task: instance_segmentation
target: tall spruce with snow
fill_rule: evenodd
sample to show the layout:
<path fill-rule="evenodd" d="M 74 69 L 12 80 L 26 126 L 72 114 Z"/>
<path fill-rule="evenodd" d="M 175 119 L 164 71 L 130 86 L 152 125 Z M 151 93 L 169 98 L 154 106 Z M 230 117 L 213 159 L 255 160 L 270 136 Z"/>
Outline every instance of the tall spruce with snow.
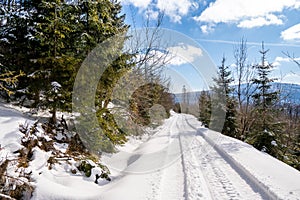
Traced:
<path fill-rule="evenodd" d="M 225 65 L 225 57 L 223 57 L 221 66 L 219 66 L 218 77 L 214 79 L 215 84 L 212 88 L 213 93 L 212 100 L 212 109 L 219 111 L 217 114 L 213 114 L 210 125 L 209 125 L 211 129 L 215 129 L 219 126 L 224 122 L 221 132 L 226 135 L 233 137 L 236 137 L 237 132 L 236 117 L 237 114 L 235 104 L 236 106 L 236 102 L 234 98 L 231 94 L 233 92 L 233 88 L 229 85 L 233 82 L 233 78 L 231 76 L 231 72 L 229 71 L 229 67 Z M 221 112 L 225 113 L 225 120 L 223 121 L 224 116 Z"/>
<path fill-rule="evenodd" d="M 20 82 L 19 89 L 25 89 L 27 98 L 34 101 L 32 106 L 48 109 L 52 112 L 52 117 L 51 121 L 55 123 L 57 110 L 71 111 L 73 85 L 78 71 L 83 61 L 88 55 L 98 44 L 115 35 L 126 32 L 128 27 L 124 22 L 125 16 L 120 14 L 121 10 L 120 2 L 107 0 L 82 0 L 76 1 L 50 0 L 38 0 L 36 1 L 21 1 L 16 3 L 18 13 L 11 9 L 12 5 L 8 4 L 1 7 L 1 22 L 5 25 L 1 27 L 1 52 L 2 56 L 0 62 L 11 70 L 17 70 L 22 69 L 26 75 Z M 113 89 L 120 77 L 133 66 L 129 61 L 131 55 L 122 54 L 115 62 L 109 66 L 100 79 L 97 94 L 96 105 L 98 109 L 97 114 L 100 124 L 110 140 L 115 144 L 123 143 L 126 140 L 124 134 L 118 127 L 112 115 L 107 107 L 111 99 Z M 59 93 L 53 93 L 53 82 L 60 85 Z M 20 15 L 25 11 L 26 17 Z M 54 98 L 53 99 L 53 95 L 58 95 Z M 88 83 L 90 80 L 84 80 Z"/>
<path fill-rule="evenodd" d="M 19 78 L 24 74 L 22 73 L 29 64 L 30 57 L 32 50 L 29 42 L 32 38 L 32 33 L 31 35 L 32 28 L 30 25 L 30 9 L 28 1 L 4 1 L 0 2 L 0 80 L 0 90 L 5 91 L 1 94 L 10 94 L 16 90 L 17 82 Z"/>
<path fill-rule="evenodd" d="M 260 50 L 261 58 L 261 63 L 254 66 L 257 71 L 257 78 L 253 78 L 253 83 L 257 85 L 258 88 L 256 93 L 253 96 L 253 98 L 255 109 L 256 120 L 250 131 L 251 135 L 248 142 L 250 142 L 256 148 L 280 159 L 281 157 L 281 153 L 280 151 L 282 147 L 280 140 L 281 140 L 280 136 L 283 130 L 283 124 L 279 121 L 278 123 L 275 118 L 277 111 L 275 107 L 275 104 L 278 99 L 278 91 L 271 90 L 271 83 L 277 80 L 269 77 L 273 67 L 266 59 L 266 55 L 269 50 L 264 50 L 264 45 L 262 42 L 262 49 Z"/>
<path fill-rule="evenodd" d="M 30 14 L 31 10 L 26 1 L 2 1 L 0 4 L 0 24 L 1 22 L 0 31 L 0 58 L 1 68 L 9 69 L 13 71 L 24 70 L 25 66 L 28 65 L 28 57 L 32 51 L 29 41 L 32 37 L 31 32 L 30 20 L 32 20 Z"/>
<path fill-rule="evenodd" d="M 58 109 L 70 111 L 71 107 L 71 99 L 72 91 L 77 69 L 79 68 L 81 60 L 77 57 L 71 40 L 72 36 L 72 33 L 76 31 L 74 21 L 71 20 L 76 17 L 75 8 L 63 1 L 57 0 L 48 1 L 42 0 L 39 3 L 34 5 L 36 12 L 33 16 L 36 26 L 35 38 L 37 42 L 36 46 L 37 52 L 34 67 L 34 71 L 30 77 L 33 83 L 41 82 L 43 84 L 30 84 L 29 88 L 33 90 L 37 95 L 35 100 L 44 107 L 52 109 L 49 111 L 52 113 L 51 122 L 55 124 L 56 122 L 56 112 Z M 60 85 L 60 94 L 59 98 L 61 103 L 58 102 L 58 98 L 53 98 L 53 83 L 58 83 L 55 85 Z"/>
<path fill-rule="evenodd" d="M 100 127 L 104 132 L 104 137 L 101 135 L 95 135 L 88 138 L 89 143 L 93 145 L 96 148 L 100 148 L 101 151 L 106 151 L 110 152 L 113 151 L 113 145 L 122 144 L 126 141 L 125 132 L 119 126 L 109 108 L 109 104 L 112 99 L 113 91 L 121 77 L 134 65 L 129 60 L 131 59 L 131 55 L 119 52 L 119 56 L 107 67 L 100 78 L 96 93 L 96 100 L 95 102 L 97 109 L 96 113 Z M 121 10 L 121 6 L 118 1 L 100 0 L 94 1 L 92 0 L 82 1 L 81 6 L 83 12 L 82 21 L 83 27 L 82 37 L 84 42 L 83 47 L 84 53 L 88 53 L 98 44 L 115 35 L 122 35 L 128 30 L 129 26 L 124 23 L 125 16 L 120 14 Z M 107 50 L 100 52 L 109 55 L 115 53 L 106 51 L 115 51 L 116 50 L 109 48 Z M 102 142 L 100 144 L 95 142 L 93 138 L 97 138 L 99 137 Z M 120 39 L 120 46 L 122 46 L 125 40 Z"/>

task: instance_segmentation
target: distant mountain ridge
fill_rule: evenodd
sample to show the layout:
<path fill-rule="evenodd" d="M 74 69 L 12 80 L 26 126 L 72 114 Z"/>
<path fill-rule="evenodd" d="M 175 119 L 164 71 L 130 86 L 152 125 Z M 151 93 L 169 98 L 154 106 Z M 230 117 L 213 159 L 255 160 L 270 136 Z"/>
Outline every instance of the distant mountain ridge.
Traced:
<path fill-rule="evenodd" d="M 283 104 L 284 103 L 288 103 L 300 104 L 300 85 L 296 84 L 286 83 L 281 83 L 275 82 L 270 85 L 272 85 L 271 90 L 275 91 L 276 90 L 280 91 L 280 98 Z M 189 104 L 194 104 L 198 102 L 198 98 L 200 95 L 201 91 L 196 91 L 192 92 L 187 92 L 186 94 L 187 98 L 185 101 L 188 101 Z M 184 93 L 178 93 L 174 94 L 175 98 L 175 102 L 179 103 L 183 103 L 184 102 Z M 243 92 L 246 89 L 247 85 L 242 83 L 241 88 Z M 252 92 L 253 93 L 256 88 L 256 85 L 254 85 L 250 88 L 250 92 Z M 234 85 L 235 89 L 237 89 L 237 85 Z"/>

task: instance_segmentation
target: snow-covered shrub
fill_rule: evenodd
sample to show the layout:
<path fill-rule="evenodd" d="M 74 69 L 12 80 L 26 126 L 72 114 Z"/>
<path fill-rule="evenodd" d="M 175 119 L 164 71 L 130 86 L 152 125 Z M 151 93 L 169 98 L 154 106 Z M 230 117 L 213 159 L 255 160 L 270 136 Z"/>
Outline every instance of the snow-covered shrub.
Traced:
<path fill-rule="evenodd" d="M 107 167 L 98 162 L 96 163 L 91 160 L 83 160 L 81 161 L 80 161 L 77 167 L 77 169 L 85 174 L 85 176 L 93 178 L 95 178 L 94 181 L 97 185 L 98 183 L 98 179 L 100 178 L 104 179 L 108 181 L 112 181 L 111 180 L 109 176 L 110 173 Z"/>
<path fill-rule="evenodd" d="M 17 166 L 18 161 L 14 159 L 10 160 L 11 159 L 3 159 L 5 160 L 0 160 L 0 194 L 1 199 L 24 199 L 26 200 L 31 198 L 34 188 L 32 184 L 30 182 L 30 172 L 26 171 L 25 168 Z"/>

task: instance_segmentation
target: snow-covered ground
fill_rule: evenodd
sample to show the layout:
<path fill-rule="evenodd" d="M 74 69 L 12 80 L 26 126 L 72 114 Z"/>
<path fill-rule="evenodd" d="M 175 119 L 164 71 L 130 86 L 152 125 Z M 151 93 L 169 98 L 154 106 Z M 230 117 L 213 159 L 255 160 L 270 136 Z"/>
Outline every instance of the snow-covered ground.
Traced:
<path fill-rule="evenodd" d="M 20 131 L 19 133 L 19 125 L 32 121 L 30 119 L 20 112 L 14 109 L 9 108 L 8 106 L 1 103 L 0 104 L 0 143 L 1 147 L 0 156 L 4 156 L 4 154 L 8 157 L 13 155 L 11 153 L 21 148 L 20 142 L 22 135 Z"/>
<path fill-rule="evenodd" d="M 112 182 L 102 181 L 96 184 L 91 179 L 78 174 L 72 174 L 66 165 L 56 165 L 53 169 L 49 170 L 45 163 L 49 156 L 49 152 L 44 152 L 39 149 L 35 150 L 34 160 L 30 162 L 30 168 L 34 170 L 32 175 L 35 187 L 33 199 L 88 199 L 121 200 L 153 200 L 158 199 L 171 200 L 244 199 L 300 199 L 300 172 L 264 153 L 258 151 L 251 146 L 240 141 L 222 135 L 213 131 L 203 128 L 199 122 L 194 117 L 189 115 L 172 113 L 172 117 L 166 120 L 163 125 L 157 128 L 156 133 L 146 140 L 141 141 L 131 138 L 125 146 L 121 147 L 119 152 L 111 155 L 105 154 L 101 160 L 109 167 L 112 173 Z M 0 159 L 8 156 L 21 147 L 20 142 L 21 134 L 18 130 L 19 124 L 29 120 L 24 114 L 0 104 Z"/>

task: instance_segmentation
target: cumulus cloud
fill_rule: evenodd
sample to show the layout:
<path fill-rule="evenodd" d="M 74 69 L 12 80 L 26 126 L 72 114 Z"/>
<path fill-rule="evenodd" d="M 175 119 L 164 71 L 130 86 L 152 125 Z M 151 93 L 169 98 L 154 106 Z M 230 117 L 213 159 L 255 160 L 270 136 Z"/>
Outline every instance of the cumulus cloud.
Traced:
<path fill-rule="evenodd" d="M 178 45 L 173 47 L 169 47 L 168 50 L 168 51 L 172 57 L 171 61 L 170 59 L 170 64 L 176 65 L 180 65 L 188 63 L 192 63 L 199 57 L 203 56 L 203 52 L 202 49 L 199 48 L 194 46 L 184 44 L 180 44 Z"/>
<path fill-rule="evenodd" d="M 122 3 L 126 5 L 132 4 L 133 5 L 136 7 L 140 8 L 145 9 L 150 5 L 151 1 L 152 0 L 121 0 Z"/>
<path fill-rule="evenodd" d="M 279 25 L 283 23 L 282 18 L 283 17 L 280 13 L 285 9 L 289 8 L 292 9 L 296 9 L 300 7 L 300 3 L 299 0 L 264 0 L 263 2 L 260 0 L 216 0 L 215 2 L 210 4 L 200 15 L 201 16 L 193 17 L 195 21 L 212 24 L 225 23 L 233 23 L 238 24 L 239 27 L 244 28 L 250 28 L 268 25 Z"/>
<path fill-rule="evenodd" d="M 281 64 L 281 63 L 286 62 L 292 62 L 292 60 L 290 58 L 286 57 L 282 57 L 278 56 L 278 58 L 277 56 L 272 64 L 274 64 L 272 65 L 277 67 L 282 65 Z M 298 58 L 294 58 L 295 61 L 300 61 L 300 57 Z"/>
<path fill-rule="evenodd" d="M 203 33 L 206 34 L 207 34 L 213 31 L 214 29 L 212 25 L 202 25 L 200 28 Z"/>
<path fill-rule="evenodd" d="M 300 40 L 300 24 L 297 24 L 281 32 L 281 38 L 285 40 Z"/>
<path fill-rule="evenodd" d="M 272 14 L 271 14 L 261 17 L 252 18 L 247 20 L 241 21 L 237 26 L 241 28 L 251 28 L 264 26 L 269 25 L 282 25 L 283 23 L 282 19 L 279 18 L 279 17 Z"/>
<path fill-rule="evenodd" d="M 286 74 L 283 78 L 282 82 L 284 83 L 299 84 L 300 84 L 300 74 L 293 73 L 289 73 L 287 74 Z"/>
<path fill-rule="evenodd" d="M 170 17 L 171 21 L 175 22 L 176 23 L 181 23 L 181 19 L 188 14 L 191 9 L 197 9 L 199 5 L 195 0 L 121 0 L 122 3 L 126 5 L 130 4 L 140 9 L 141 13 L 142 12 L 146 10 L 150 10 L 150 13 L 163 12 L 166 16 Z"/>
<path fill-rule="evenodd" d="M 291 61 L 290 58 L 278 57 L 276 57 L 275 60 L 275 62 L 290 62 Z"/>
<path fill-rule="evenodd" d="M 157 65 L 157 66 L 161 65 L 165 65 L 165 64 L 178 66 L 190 63 L 192 63 L 198 58 L 202 56 L 203 56 L 203 50 L 199 48 L 191 45 L 180 43 L 175 46 L 172 46 L 168 48 L 164 51 L 165 50 L 151 50 L 149 53 L 147 63 L 149 65 Z M 145 55 L 145 54 L 141 53 L 136 56 L 136 61 L 144 59 Z"/>
<path fill-rule="evenodd" d="M 157 8 L 162 11 L 164 11 L 166 15 L 170 17 L 174 22 L 180 22 L 182 17 L 183 16 L 187 15 L 191 6 L 192 6 L 192 2 L 189 0 L 157 0 Z"/>
<path fill-rule="evenodd" d="M 157 19 L 159 15 L 159 12 L 154 10 L 149 9 L 147 10 L 146 10 L 145 14 L 146 12 L 146 16 L 147 16 L 151 19 Z"/>

